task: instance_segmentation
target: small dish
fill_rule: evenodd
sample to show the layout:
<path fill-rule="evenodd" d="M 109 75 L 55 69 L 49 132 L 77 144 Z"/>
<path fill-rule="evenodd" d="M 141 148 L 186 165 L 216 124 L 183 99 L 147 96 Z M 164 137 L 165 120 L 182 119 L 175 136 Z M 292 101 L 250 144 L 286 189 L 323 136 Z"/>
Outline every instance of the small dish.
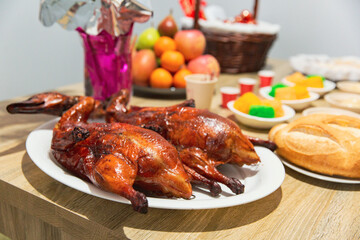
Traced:
<path fill-rule="evenodd" d="M 336 92 L 334 93 L 330 93 L 324 96 L 325 101 L 329 103 L 332 106 L 336 107 L 355 112 L 360 113 L 360 96 L 359 94 L 340 92 Z"/>
<path fill-rule="evenodd" d="M 353 117 L 360 118 L 360 114 L 354 113 L 354 112 L 338 108 L 328 107 L 314 107 L 306 109 L 302 112 L 303 117 L 311 114 L 326 114 L 341 115 L 345 115 Z"/>
<path fill-rule="evenodd" d="M 317 93 L 321 96 L 322 96 L 327 93 L 335 89 L 336 85 L 334 82 L 328 80 L 324 80 L 324 87 L 322 88 L 317 88 L 307 87 L 307 89 L 309 92 L 313 92 Z M 291 86 L 295 86 L 295 84 L 294 83 L 289 81 L 285 78 L 283 78 L 282 81 L 285 85 Z"/>
<path fill-rule="evenodd" d="M 281 100 L 282 103 L 291 107 L 295 110 L 300 111 L 298 110 L 302 110 L 310 106 L 312 102 L 318 99 L 319 98 L 319 94 L 314 92 L 309 92 L 310 97 L 305 99 L 293 100 Z M 271 86 L 267 87 L 261 88 L 260 87 L 259 92 L 261 96 L 267 99 L 274 99 L 273 97 L 269 95 L 269 94 L 271 90 Z"/>
<path fill-rule="evenodd" d="M 269 129 L 274 126 L 278 124 L 286 121 L 289 120 L 295 116 L 295 111 L 290 107 L 285 105 L 281 105 L 284 111 L 284 115 L 283 117 L 273 118 L 266 118 L 258 117 L 243 113 L 234 108 L 234 102 L 236 101 L 230 101 L 227 105 L 229 110 L 230 110 L 234 113 L 237 120 L 243 124 L 254 128 L 265 129 Z"/>
<path fill-rule="evenodd" d="M 345 92 L 356 93 L 360 94 L 360 82 L 348 81 L 342 81 L 337 83 L 337 88 Z"/>

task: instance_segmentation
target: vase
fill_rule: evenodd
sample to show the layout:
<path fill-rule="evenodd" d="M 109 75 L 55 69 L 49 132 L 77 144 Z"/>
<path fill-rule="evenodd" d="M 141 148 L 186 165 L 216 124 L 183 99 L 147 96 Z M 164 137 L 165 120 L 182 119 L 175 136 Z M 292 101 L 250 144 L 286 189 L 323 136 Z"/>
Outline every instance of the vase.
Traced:
<path fill-rule="evenodd" d="M 133 27 L 132 25 L 129 32 L 118 36 L 113 36 L 103 30 L 98 35 L 90 35 L 80 28 L 76 28 L 83 41 L 84 54 L 85 60 L 84 60 L 85 94 L 87 96 L 91 96 L 98 100 L 105 100 L 122 89 L 128 89 L 130 93 L 132 89 L 131 74 L 131 56 L 130 41 Z"/>

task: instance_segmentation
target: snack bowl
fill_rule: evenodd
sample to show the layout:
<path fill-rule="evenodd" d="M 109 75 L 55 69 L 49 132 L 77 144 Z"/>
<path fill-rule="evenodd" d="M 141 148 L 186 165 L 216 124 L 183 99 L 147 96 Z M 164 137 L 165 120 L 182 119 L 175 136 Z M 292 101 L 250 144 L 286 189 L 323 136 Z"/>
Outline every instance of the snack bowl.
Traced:
<path fill-rule="evenodd" d="M 325 101 L 329 103 L 331 106 L 355 112 L 360 113 L 360 96 L 359 94 L 340 92 L 334 92 L 328 94 L 324 96 Z"/>
<path fill-rule="evenodd" d="M 360 82 L 348 81 L 342 81 L 337 83 L 337 88 L 340 90 L 345 92 L 356 93 L 360 94 Z"/>
<path fill-rule="evenodd" d="M 305 109 L 302 113 L 302 115 L 305 116 L 313 114 L 324 114 L 341 115 L 345 115 L 353 117 L 360 118 L 360 114 L 358 114 L 354 112 L 338 108 L 330 107 L 312 107 Z"/>
<path fill-rule="evenodd" d="M 282 103 L 292 108 L 297 111 L 302 110 L 310 106 L 313 101 L 317 100 L 320 96 L 318 93 L 308 91 L 310 96 L 309 98 L 294 100 L 281 100 Z M 271 90 L 271 86 L 267 86 L 269 87 L 260 88 L 259 91 L 260 95 L 265 98 L 268 99 L 274 99 L 273 97 L 269 95 L 269 94 Z"/>
<path fill-rule="evenodd" d="M 228 109 L 233 112 L 237 120 L 243 124 L 250 127 L 261 129 L 269 129 L 274 126 L 278 124 L 286 121 L 289 120 L 295 116 L 295 110 L 290 107 L 285 105 L 281 105 L 284 111 L 284 116 L 276 118 L 264 118 L 250 115 L 242 112 L 234 108 L 234 105 L 235 101 L 230 101 L 227 105 Z"/>
<path fill-rule="evenodd" d="M 336 85 L 334 82 L 328 80 L 324 80 L 324 86 L 323 88 L 319 88 L 307 87 L 307 89 L 309 92 L 313 92 L 317 93 L 321 96 L 322 96 L 327 93 L 335 89 Z M 295 83 L 289 81 L 285 78 L 283 78 L 281 82 L 288 86 L 295 86 Z"/>

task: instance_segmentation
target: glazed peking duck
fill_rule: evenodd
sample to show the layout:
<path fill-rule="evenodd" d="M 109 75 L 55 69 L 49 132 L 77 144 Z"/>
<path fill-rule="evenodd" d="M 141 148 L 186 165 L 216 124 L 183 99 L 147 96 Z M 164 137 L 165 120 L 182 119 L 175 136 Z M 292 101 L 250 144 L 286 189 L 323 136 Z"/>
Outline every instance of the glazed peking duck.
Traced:
<path fill-rule="evenodd" d="M 98 117 L 105 115 L 108 122 L 114 124 L 120 122 L 127 123 L 149 129 L 157 132 L 176 147 L 184 168 L 191 180 L 191 183 L 202 185 L 210 189 L 210 193 L 214 196 L 218 195 L 221 191 L 220 187 L 216 182 L 222 183 L 226 185 L 236 194 L 244 192 L 244 187 L 238 179 L 233 178 L 229 178 L 220 173 L 216 168 L 219 164 L 232 163 L 241 166 L 244 164 L 252 164 L 260 161 L 255 151 L 252 143 L 274 149 L 275 145 L 270 142 L 244 136 L 238 126 L 230 120 L 205 110 L 195 109 L 193 101 L 186 101 L 181 104 L 169 107 L 132 107 L 128 110 L 126 106 L 129 100 L 128 92 L 122 90 L 107 103 L 95 101 L 92 114 Z M 7 109 L 12 113 L 44 113 L 58 115 L 77 102 L 84 97 L 71 97 L 55 93 L 43 93 L 34 96 L 26 101 L 9 105 Z"/>
<path fill-rule="evenodd" d="M 185 171 L 176 148 L 154 131 L 123 123 L 88 123 L 87 121 L 96 104 L 93 98 L 87 97 L 78 97 L 71 103 L 67 97 L 65 103 L 62 95 L 54 94 L 44 94 L 32 98 L 24 102 L 8 105 L 7 110 L 12 113 L 24 112 L 29 113 L 39 112 L 53 114 L 57 114 L 61 112 L 55 109 L 75 103 L 71 108 L 64 113 L 54 128 L 51 148 L 54 158 L 63 166 L 71 172 L 79 177 L 90 181 L 97 186 L 105 190 L 121 195 L 129 200 L 136 211 L 143 213 L 147 212 L 148 204 L 146 196 L 132 187 L 137 186 L 146 192 L 155 193 L 159 195 L 189 199 L 193 193 L 189 177 Z M 38 101 L 45 96 L 47 100 L 53 99 L 53 103 Z"/>
<path fill-rule="evenodd" d="M 253 145 L 248 138 L 243 135 L 237 124 L 230 120 L 208 111 L 195 108 L 192 100 L 184 102 L 178 105 L 167 107 L 132 107 L 128 110 L 126 106 L 129 100 L 129 93 L 125 90 L 121 90 L 119 94 L 111 99 L 106 110 L 106 120 L 109 122 L 122 122 L 127 123 L 156 131 L 176 147 L 179 152 L 181 160 L 186 168 L 190 168 L 207 179 L 222 183 L 227 186 L 236 194 L 244 193 L 244 186 L 237 178 L 229 178 L 220 173 L 216 167 L 226 163 L 231 163 L 240 166 L 244 164 L 253 164 L 259 162 L 260 160 L 254 149 Z"/>

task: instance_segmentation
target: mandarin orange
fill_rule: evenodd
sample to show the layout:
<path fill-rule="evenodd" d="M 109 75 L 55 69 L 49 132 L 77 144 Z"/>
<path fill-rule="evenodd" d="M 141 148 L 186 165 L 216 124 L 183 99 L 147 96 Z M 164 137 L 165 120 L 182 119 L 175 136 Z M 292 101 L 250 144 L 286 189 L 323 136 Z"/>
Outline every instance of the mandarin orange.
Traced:
<path fill-rule="evenodd" d="M 185 68 L 180 70 L 174 75 L 174 78 L 173 83 L 174 87 L 179 88 L 185 88 L 186 86 L 185 76 L 192 74 L 192 72 Z"/>
<path fill-rule="evenodd" d="M 185 62 L 184 56 L 179 52 L 170 50 L 172 51 L 165 51 L 161 56 L 161 67 L 173 73 L 177 72 L 184 64 Z"/>
<path fill-rule="evenodd" d="M 165 36 L 161 36 L 156 42 L 154 46 L 154 51 L 157 57 L 161 57 L 162 54 L 166 51 L 175 51 L 176 49 L 176 42 L 172 38 Z"/>
<path fill-rule="evenodd" d="M 172 86 L 173 78 L 171 74 L 166 70 L 162 68 L 157 68 L 151 73 L 150 78 L 150 86 L 154 88 L 169 88 Z"/>

